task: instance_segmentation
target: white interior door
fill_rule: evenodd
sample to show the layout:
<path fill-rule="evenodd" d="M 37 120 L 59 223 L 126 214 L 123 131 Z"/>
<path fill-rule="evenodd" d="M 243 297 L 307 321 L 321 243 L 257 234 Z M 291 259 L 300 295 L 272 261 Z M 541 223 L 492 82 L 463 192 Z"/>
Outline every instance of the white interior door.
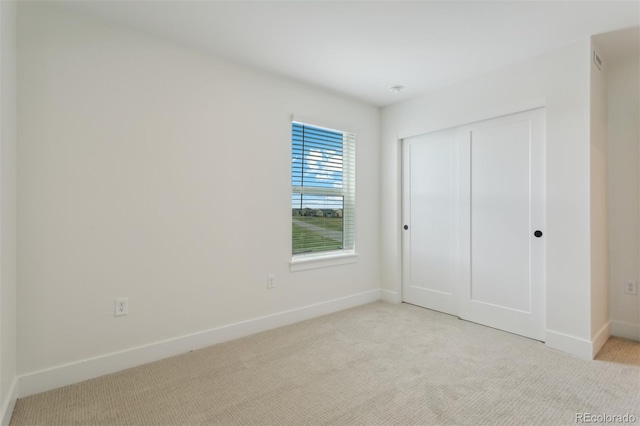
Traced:
<path fill-rule="evenodd" d="M 403 301 L 458 316 L 464 319 L 540 340 L 544 340 L 545 215 L 544 196 L 544 108 L 497 118 L 403 140 L 403 219 L 407 229 L 403 231 Z M 543 233 L 539 238 L 535 236 L 536 231 Z"/>
<path fill-rule="evenodd" d="M 482 122 L 468 126 L 467 149 L 461 149 L 460 184 L 461 213 L 460 218 L 460 252 L 461 272 L 459 313 L 461 318 L 539 340 L 544 340 L 544 300 L 545 255 L 544 232 L 545 228 L 544 201 L 544 109 L 539 109 Z"/>
<path fill-rule="evenodd" d="M 448 130 L 414 137 L 403 140 L 403 228 L 403 301 L 447 313 L 457 315 L 458 304 L 455 293 L 457 242 L 456 223 L 458 219 L 456 211 L 457 138 L 458 130 Z"/>

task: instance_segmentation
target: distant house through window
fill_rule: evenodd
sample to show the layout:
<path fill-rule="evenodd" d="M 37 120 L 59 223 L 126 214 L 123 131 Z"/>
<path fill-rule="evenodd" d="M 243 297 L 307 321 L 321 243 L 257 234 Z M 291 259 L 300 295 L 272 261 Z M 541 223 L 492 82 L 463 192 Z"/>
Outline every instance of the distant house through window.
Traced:
<path fill-rule="evenodd" d="M 293 121 L 292 126 L 292 255 L 296 255 L 327 252 L 350 251 L 354 250 L 355 218 L 355 134 L 332 130 Z"/>

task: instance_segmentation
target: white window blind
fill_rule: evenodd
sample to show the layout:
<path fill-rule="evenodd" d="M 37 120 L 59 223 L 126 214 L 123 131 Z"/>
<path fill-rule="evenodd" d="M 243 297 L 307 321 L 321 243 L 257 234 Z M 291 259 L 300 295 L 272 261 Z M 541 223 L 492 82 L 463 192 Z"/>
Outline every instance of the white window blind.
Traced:
<path fill-rule="evenodd" d="M 294 256 L 303 254 L 354 250 L 355 240 L 355 134 L 328 129 L 293 121 L 292 126 L 292 252 Z"/>

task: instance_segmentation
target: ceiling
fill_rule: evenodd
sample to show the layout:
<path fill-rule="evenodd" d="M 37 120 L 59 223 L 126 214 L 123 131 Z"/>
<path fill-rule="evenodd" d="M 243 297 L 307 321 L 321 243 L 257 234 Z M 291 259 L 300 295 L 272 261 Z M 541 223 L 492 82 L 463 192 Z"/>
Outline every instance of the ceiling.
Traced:
<path fill-rule="evenodd" d="M 388 105 L 524 59 L 592 35 L 640 26 L 640 2 L 634 1 L 297 1 L 85 1 L 77 2 L 56 2 L 57 7 L 66 7 L 211 53 L 236 62 L 352 96 L 377 106 Z M 636 29 L 623 37 L 626 53 L 638 51 L 638 34 Z M 620 44 L 619 38 L 607 38 L 604 43 L 614 50 Z M 394 95 L 388 89 L 395 85 L 405 86 L 401 92 Z"/>

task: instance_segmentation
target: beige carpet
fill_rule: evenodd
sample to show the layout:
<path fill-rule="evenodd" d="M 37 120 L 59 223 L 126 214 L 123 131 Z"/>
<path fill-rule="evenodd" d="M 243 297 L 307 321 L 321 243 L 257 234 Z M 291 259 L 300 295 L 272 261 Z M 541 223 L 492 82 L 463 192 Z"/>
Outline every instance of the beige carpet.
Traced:
<path fill-rule="evenodd" d="M 124 425 L 261 424 L 265 425 L 344 424 L 503 424 L 574 424 L 578 412 L 615 415 L 634 414 L 640 423 L 640 344 L 622 339 L 610 339 L 596 361 L 585 361 L 547 348 L 541 343 L 407 304 L 395 305 L 378 302 L 208 348 L 19 400 L 10 425 Z"/>

